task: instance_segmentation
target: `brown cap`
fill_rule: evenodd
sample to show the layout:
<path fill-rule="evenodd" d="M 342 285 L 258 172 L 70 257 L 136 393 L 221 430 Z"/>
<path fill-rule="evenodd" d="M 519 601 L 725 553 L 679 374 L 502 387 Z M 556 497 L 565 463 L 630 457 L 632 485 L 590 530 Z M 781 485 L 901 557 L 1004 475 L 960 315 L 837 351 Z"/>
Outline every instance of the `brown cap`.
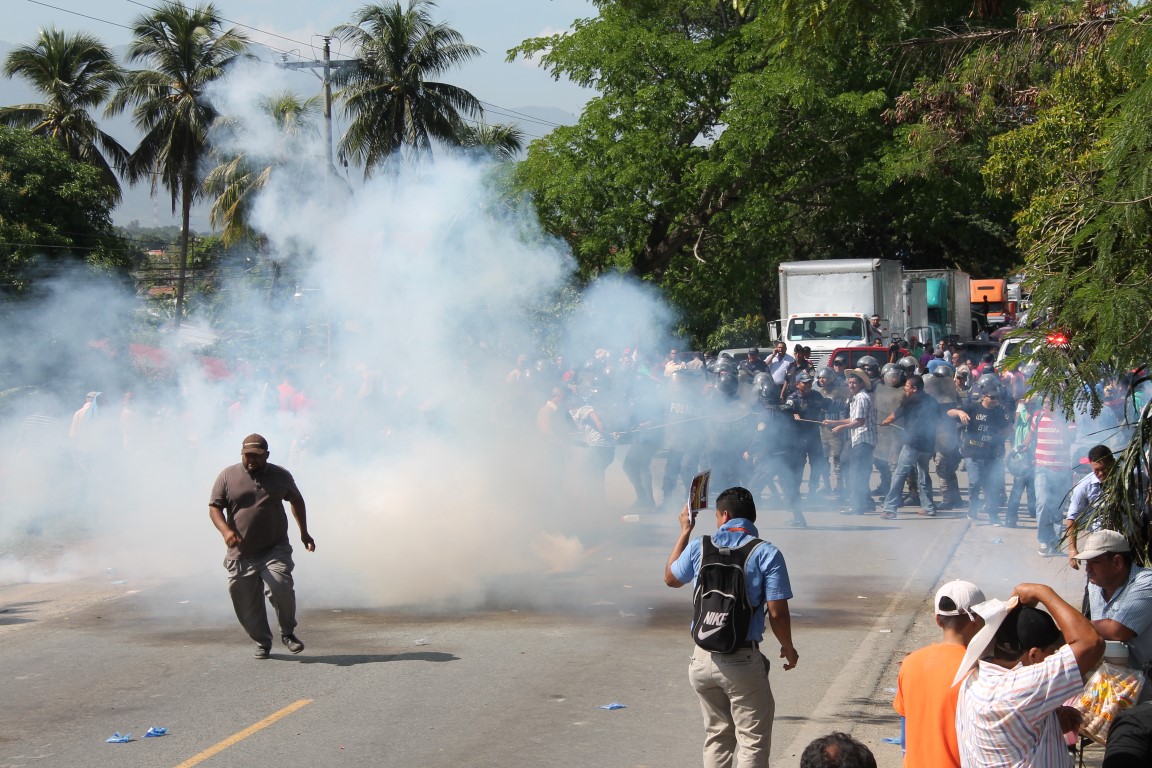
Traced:
<path fill-rule="evenodd" d="M 244 438 L 242 449 L 242 454 L 247 454 L 268 455 L 268 444 L 266 440 L 263 436 L 254 433 Z"/>

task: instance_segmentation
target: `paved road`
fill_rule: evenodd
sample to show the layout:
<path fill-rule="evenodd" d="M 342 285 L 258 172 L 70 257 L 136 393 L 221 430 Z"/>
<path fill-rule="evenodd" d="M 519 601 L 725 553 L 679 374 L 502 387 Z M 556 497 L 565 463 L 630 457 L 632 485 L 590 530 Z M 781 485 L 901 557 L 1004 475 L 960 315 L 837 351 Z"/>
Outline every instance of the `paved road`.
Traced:
<path fill-rule="evenodd" d="M 309 647 L 298 657 L 275 648 L 272 660 L 257 662 L 229 610 L 221 571 L 207 567 L 161 581 L 107 574 L 49 584 L 18 583 L 0 587 L 0 767 L 15 766 L 404 766 L 501 766 L 698 766 L 702 730 L 694 696 L 687 684 L 689 592 L 664 588 L 660 575 L 677 527 L 671 510 L 620 523 L 588 545 L 578 565 L 564 573 L 517 574 L 512 592 L 495 583 L 482 606 L 399 612 L 358 608 L 331 596 L 318 600 L 310 587 L 314 563 L 302 557 L 297 576 L 302 609 L 300 634 Z M 928 519 L 905 513 L 896 521 L 844 517 L 829 508 L 809 512 L 810 530 L 784 528 L 783 512 L 762 512 L 761 534 L 779 545 L 787 557 L 796 596 L 791 605 L 801 666 L 785 674 L 774 662 L 772 680 L 778 703 L 773 765 L 794 767 L 806 742 L 833 729 L 850 731 L 872 746 L 881 767 L 900 765 L 899 748 L 881 741 L 900 733 L 890 702 L 899 658 L 936 637 L 928 604 L 941 580 L 968 577 L 1001 598 L 1020 580 L 1048 581 L 1075 599 L 1083 583 L 1062 561 L 1035 555 L 1035 530 L 973 526 L 960 514 Z M 134 733 L 136 742 L 117 745 L 103 743 L 115 731 Z M 149 726 L 167 726 L 171 734 L 159 739 L 139 739 Z M 628 707 L 614 712 L 598 708 L 615 701 Z M 322 545 L 315 557 L 340 557 Z"/>

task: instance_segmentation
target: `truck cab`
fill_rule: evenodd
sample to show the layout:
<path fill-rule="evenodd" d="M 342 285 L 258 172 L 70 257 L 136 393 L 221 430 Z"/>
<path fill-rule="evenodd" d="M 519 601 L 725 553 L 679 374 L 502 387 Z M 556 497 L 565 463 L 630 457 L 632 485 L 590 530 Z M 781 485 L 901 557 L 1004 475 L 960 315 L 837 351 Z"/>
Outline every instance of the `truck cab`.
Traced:
<path fill-rule="evenodd" d="M 833 351 L 845 347 L 868 346 L 872 343 L 868 333 L 869 318 L 861 313 L 812 313 L 790 316 L 783 321 L 783 329 L 774 340 L 786 343 L 790 352 L 797 343 L 811 349 L 811 360 L 818 369 L 827 366 Z M 882 338 L 887 338 L 888 324 L 881 320 Z"/>
<path fill-rule="evenodd" d="M 971 295 L 970 300 L 973 312 L 980 313 L 990 330 L 1007 324 L 1010 320 L 1008 312 L 1007 295 L 1007 281 L 1003 279 L 973 279 L 970 285 Z"/>

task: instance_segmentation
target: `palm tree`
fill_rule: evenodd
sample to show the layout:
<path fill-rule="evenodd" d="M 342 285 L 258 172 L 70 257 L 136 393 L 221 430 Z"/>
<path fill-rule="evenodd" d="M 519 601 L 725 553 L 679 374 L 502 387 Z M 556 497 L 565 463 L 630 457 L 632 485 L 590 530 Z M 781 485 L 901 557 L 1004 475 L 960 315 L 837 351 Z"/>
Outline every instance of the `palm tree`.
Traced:
<path fill-rule="evenodd" d="M 482 53 L 481 49 L 466 43 L 458 32 L 443 24 L 434 24 L 427 10 L 435 6 L 430 0 L 409 0 L 406 10 L 398 2 L 363 6 L 356 14 L 355 23 L 338 25 L 332 34 L 353 45 L 358 63 L 338 70 L 334 80 L 343 87 L 338 94 L 350 123 L 340 142 L 341 154 L 361 162 L 366 174 L 406 146 L 421 152 L 429 150 L 433 139 L 456 146 L 464 125 L 463 117 L 479 117 L 483 111 L 479 101 L 466 89 L 429 79 Z"/>
<path fill-rule="evenodd" d="M 478 151 L 500 160 L 507 161 L 515 159 L 523 150 L 525 134 L 521 129 L 513 125 L 499 123 L 493 124 L 481 122 L 474 125 L 465 125 L 459 139 L 460 146 L 467 150 Z"/>
<path fill-rule="evenodd" d="M 189 240 L 190 207 L 201 194 L 201 164 L 209 150 L 209 131 L 219 115 L 207 96 L 208 87 L 222 78 L 234 63 L 249 56 L 247 38 L 235 28 L 223 31 L 223 21 L 212 3 L 189 8 L 173 0 L 166 1 L 149 14 L 138 17 L 133 24 L 134 39 L 128 50 L 128 61 L 142 61 L 153 68 L 130 72 L 108 107 L 113 115 L 134 104 L 134 122 L 143 137 L 128 161 L 128 177 L 134 182 L 150 176 L 153 194 L 162 186 L 170 192 L 173 212 L 180 206 L 182 221 L 180 265 L 176 296 L 176 322 L 182 321 Z"/>
<path fill-rule="evenodd" d="M 130 154 L 116 140 L 99 128 L 89 111 L 102 105 L 124 80 L 124 74 L 110 50 L 95 37 L 87 34 L 68 34 L 53 28 L 41 31 L 35 43 L 15 48 L 6 57 L 3 70 L 7 77 L 22 77 L 44 96 L 43 103 L 32 103 L 0 108 L 0 123 L 13 127 L 29 129 L 33 134 L 47 137 L 61 144 L 72 158 L 98 168 L 109 187 L 115 191 L 115 200 L 119 201 L 121 190 L 114 168 L 124 169 Z"/>
<path fill-rule="evenodd" d="M 275 145 L 258 154 L 246 152 L 221 153 L 221 161 L 204 179 L 205 192 L 214 197 L 210 213 L 212 226 L 221 228 L 224 242 L 228 244 L 253 234 L 247 220 L 254 199 L 266 186 L 274 173 L 294 167 L 304 173 L 303 159 L 308 155 L 309 144 L 318 144 L 319 138 L 316 122 L 320 112 L 320 96 L 304 99 L 290 91 L 281 91 L 262 98 L 259 103 L 260 114 L 274 125 L 279 139 Z M 247 127 L 235 120 L 223 121 L 225 129 L 242 139 Z"/>

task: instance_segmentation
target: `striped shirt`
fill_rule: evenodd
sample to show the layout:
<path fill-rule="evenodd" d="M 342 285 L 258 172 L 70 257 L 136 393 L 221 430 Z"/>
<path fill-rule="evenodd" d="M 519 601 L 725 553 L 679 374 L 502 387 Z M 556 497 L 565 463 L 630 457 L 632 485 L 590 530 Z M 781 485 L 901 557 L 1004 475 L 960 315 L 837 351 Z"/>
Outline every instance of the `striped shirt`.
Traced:
<path fill-rule="evenodd" d="M 854 395 L 849 402 L 849 418 L 853 420 L 864 419 L 864 425 L 851 429 L 851 445 L 855 446 L 863 444 L 875 445 L 877 433 L 877 422 L 871 396 L 866 392 L 862 391 Z"/>
<path fill-rule="evenodd" d="M 1035 453 L 1035 462 L 1038 467 L 1057 470 L 1067 470 L 1072 468 L 1072 446 L 1074 435 L 1074 426 L 1069 424 L 1062 415 L 1044 409 L 1033 417 Z"/>
<path fill-rule="evenodd" d="M 980 661 L 975 671 L 962 683 L 956 721 L 962 768 L 1071 768 L 1072 762 L 1056 714 L 1056 709 L 1083 689 L 1083 681 L 1074 654 L 1069 646 L 1064 645 L 1057 652 L 1040 663 L 1007 669 L 990 662 Z"/>

